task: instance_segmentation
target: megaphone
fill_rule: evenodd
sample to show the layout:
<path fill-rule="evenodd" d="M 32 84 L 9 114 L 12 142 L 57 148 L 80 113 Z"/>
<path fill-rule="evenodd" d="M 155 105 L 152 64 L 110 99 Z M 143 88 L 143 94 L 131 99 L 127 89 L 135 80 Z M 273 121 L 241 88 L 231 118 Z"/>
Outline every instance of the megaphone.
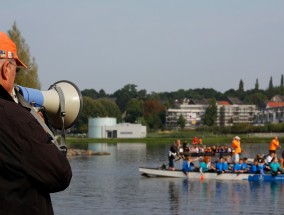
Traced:
<path fill-rule="evenodd" d="M 42 91 L 17 85 L 20 93 L 26 101 L 36 107 L 44 107 L 47 116 L 50 124 L 53 128 L 58 129 L 67 129 L 71 127 L 76 121 L 80 112 L 81 112 L 83 106 L 83 102 L 81 93 L 77 86 L 73 83 L 69 81 L 63 80 L 57 82 L 50 86 L 50 88 L 46 91 Z"/>

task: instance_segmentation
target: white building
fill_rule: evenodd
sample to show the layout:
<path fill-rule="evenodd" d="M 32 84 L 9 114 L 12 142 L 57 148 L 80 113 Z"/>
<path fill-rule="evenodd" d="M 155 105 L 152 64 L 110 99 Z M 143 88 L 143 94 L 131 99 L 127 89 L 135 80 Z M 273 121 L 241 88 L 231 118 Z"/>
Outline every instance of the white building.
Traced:
<path fill-rule="evenodd" d="M 88 137 L 91 138 L 145 138 L 147 134 L 146 127 L 139 124 L 124 123 L 118 124 L 117 123 L 115 118 L 89 118 L 88 121 Z"/>
<path fill-rule="evenodd" d="M 272 101 L 267 102 L 267 103 L 265 108 L 257 112 L 256 115 L 255 120 L 256 124 L 276 123 L 283 122 L 284 122 L 284 102 Z"/>
<path fill-rule="evenodd" d="M 254 116 L 256 112 L 256 106 L 254 105 L 243 105 L 245 104 L 239 105 L 234 105 L 236 104 L 232 105 L 217 105 L 217 117 L 216 124 L 219 126 L 232 126 L 233 124 L 240 123 L 244 123 L 253 124 L 254 120 Z"/>
<path fill-rule="evenodd" d="M 178 127 L 177 122 L 181 114 L 186 121 L 185 128 L 193 128 L 197 126 L 202 125 L 202 120 L 208 106 L 208 100 L 191 100 L 185 99 L 180 105 L 177 101 L 175 104 L 175 108 L 168 109 L 166 113 L 166 128 L 174 128 Z M 238 100 L 230 98 L 231 102 L 225 101 L 219 101 L 216 103 L 217 107 L 217 115 L 216 124 L 220 126 L 231 126 L 237 123 L 247 123 L 252 124 L 254 121 L 254 116 L 256 112 L 256 105 L 248 105 L 240 104 Z M 236 102 L 237 104 L 232 103 Z"/>

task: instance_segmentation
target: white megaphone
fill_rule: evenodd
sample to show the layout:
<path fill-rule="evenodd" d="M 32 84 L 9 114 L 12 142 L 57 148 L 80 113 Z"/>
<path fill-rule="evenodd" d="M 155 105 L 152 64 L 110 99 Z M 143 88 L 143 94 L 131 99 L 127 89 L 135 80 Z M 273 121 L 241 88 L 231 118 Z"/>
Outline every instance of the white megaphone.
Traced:
<path fill-rule="evenodd" d="M 53 128 L 58 129 L 66 129 L 71 127 L 76 121 L 80 112 L 81 112 L 83 106 L 83 102 L 81 93 L 75 84 L 69 81 L 63 80 L 57 82 L 50 86 L 49 91 L 41 91 L 36 89 L 23 87 L 18 85 L 17 86 L 21 95 L 23 96 L 26 101 L 36 107 L 44 107 L 47 116 L 50 124 Z"/>

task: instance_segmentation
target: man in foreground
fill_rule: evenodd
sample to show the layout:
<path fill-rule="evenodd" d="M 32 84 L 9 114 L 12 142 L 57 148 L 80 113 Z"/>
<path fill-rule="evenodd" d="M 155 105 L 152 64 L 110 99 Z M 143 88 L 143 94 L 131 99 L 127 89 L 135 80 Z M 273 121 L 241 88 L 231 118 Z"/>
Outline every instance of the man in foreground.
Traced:
<path fill-rule="evenodd" d="M 29 110 L 16 103 L 11 96 L 14 88 L 14 83 L 17 67 L 20 66 L 27 68 L 23 62 L 18 58 L 16 44 L 4 33 L 0 31 L 0 214 L 11 215 L 23 214 L 30 215 L 50 215 L 54 214 L 50 197 L 50 193 L 62 191 L 68 187 L 72 176 L 71 168 L 67 159 L 59 149 L 53 144 L 49 135 L 41 126 L 37 120 L 30 114 Z"/>

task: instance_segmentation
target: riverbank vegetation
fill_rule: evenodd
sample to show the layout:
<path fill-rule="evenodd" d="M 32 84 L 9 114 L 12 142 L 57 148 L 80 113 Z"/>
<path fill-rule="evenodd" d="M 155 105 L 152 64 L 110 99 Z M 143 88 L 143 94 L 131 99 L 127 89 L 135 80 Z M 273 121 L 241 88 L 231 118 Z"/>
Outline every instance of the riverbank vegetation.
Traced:
<path fill-rule="evenodd" d="M 96 138 L 71 137 L 67 137 L 67 143 L 72 147 L 76 145 L 82 148 L 86 147 L 88 143 L 151 143 L 155 144 L 164 143 L 171 143 L 178 139 L 182 141 L 186 140 L 188 144 L 191 143 L 194 137 L 203 138 L 203 145 L 230 145 L 232 140 L 234 136 L 238 135 L 241 139 L 241 143 L 267 143 L 269 144 L 273 136 L 277 134 L 273 133 L 263 133 L 258 135 L 254 134 L 255 135 L 249 134 L 215 134 L 211 132 L 207 132 L 193 131 L 168 131 L 152 132 L 148 134 L 147 138 L 136 138 L 122 139 L 110 138 L 106 139 Z M 284 141 L 284 139 L 280 138 L 280 143 Z"/>

